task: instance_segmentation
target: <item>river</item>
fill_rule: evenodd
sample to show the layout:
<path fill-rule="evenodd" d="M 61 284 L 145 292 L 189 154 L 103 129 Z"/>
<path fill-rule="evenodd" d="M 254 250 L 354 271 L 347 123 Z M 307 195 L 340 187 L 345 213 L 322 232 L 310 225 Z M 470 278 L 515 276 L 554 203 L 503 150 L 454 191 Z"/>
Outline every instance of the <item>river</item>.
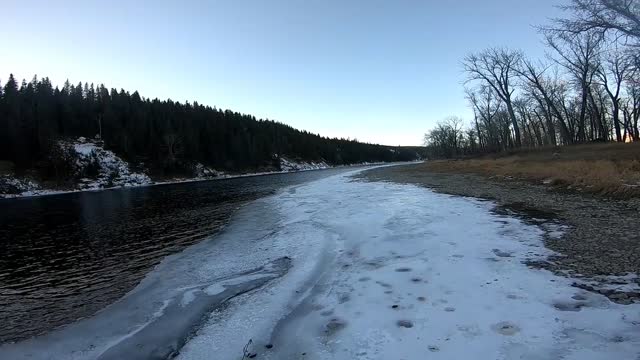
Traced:
<path fill-rule="evenodd" d="M 271 194 L 285 187 L 308 182 L 347 171 L 354 168 L 334 169 L 195 182 L 25 198 L 0 200 L 0 311 L 0 344 L 19 340 L 46 332 L 56 327 L 90 316 L 130 291 L 162 259 L 220 231 L 234 212 L 246 202 Z"/>

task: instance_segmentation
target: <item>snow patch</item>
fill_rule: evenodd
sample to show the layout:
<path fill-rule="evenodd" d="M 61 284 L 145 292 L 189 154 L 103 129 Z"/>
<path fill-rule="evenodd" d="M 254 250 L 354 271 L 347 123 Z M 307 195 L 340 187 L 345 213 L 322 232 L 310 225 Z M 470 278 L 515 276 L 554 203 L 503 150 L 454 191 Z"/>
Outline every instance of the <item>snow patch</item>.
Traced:
<path fill-rule="evenodd" d="M 312 162 L 296 161 L 283 157 L 279 157 L 280 169 L 284 172 L 305 171 L 309 170 L 313 170 L 326 169 L 330 167 L 327 163 L 323 161 L 316 162 L 310 161 Z"/>
<path fill-rule="evenodd" d="M 131 170 L 129 164 L 119 157 L 113 152 L 104 148 L 100 140 L 89 140 L 83 137 L 76 139 L 59 140 L 58 145 L 60 152 L 61 160 L 71 165 L 73 177 L 77 179 L 75 188 L 60 190 L 46 189 L 31 179 L 23 179 L 8 175 L 0 177 L 0 198 L 9 198 L 56 194 L 87 190 L 97 190 L 116 187 L 128 187 L 152 184 L 152 180 L 145 174 L 141 172 L 135 172 Z"/>
<path fill-rule="evenodd" d="M 215 178 L 219 177 L 224 176 L 224 172 L 219 171 L 200 163 L 196 163 L 194 166 L 194 178 L 197 179 L 202 179 L 202 180 L 206 179 Z"/>
<path fill-rule="evenodd" d="M 128 163 L 123 160 L 112 151 L 104 149 L 101 142 L 89 141 L 82 137 L 74 141 L 61 141 L 59 145 L 71 158 L 73 162 L 74 170 L 75 175 L 81 178 L 77 189 L 84 190 L 91 190 L 115 187 L 126 187 L 143 185 L 152 183 L 151 179 L 145 174 L 131 171 Z M 92 170 L 96 174 L 91 174 Z"/>
<path fill-rule="evenodd" d="M 9 175 L 0 176 L 0 196 L 4 195 L 4 197 L 15 197 L 20 196 L 24 193 L 30 193 L 35 192 L 39 190 L 38 184 L 28 179 L 19 179 Z"/>

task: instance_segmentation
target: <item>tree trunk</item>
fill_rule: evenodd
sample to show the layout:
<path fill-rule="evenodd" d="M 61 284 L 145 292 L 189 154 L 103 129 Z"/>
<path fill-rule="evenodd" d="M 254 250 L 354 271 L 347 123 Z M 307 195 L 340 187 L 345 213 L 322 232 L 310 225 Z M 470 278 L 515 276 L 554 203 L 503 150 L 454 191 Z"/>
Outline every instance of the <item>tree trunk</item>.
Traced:
<path fill-rule="evenodd" d="M 522 142 L 521 141 L 521 136 L 519 127 L 515 113 L 511 102 L 510 99 L 507 99 L 506 103 L 511 122 L 514 130 L 514 144 L 517 148 L 521 147 Z"/>
<path fill-rule="evenodd" d="M 623 141 L 620 124 L 619 117 L 619 104 L 616 98 L 613 102 L 613 119 L 616 137 L 616 141 L 621 142 Z"/>

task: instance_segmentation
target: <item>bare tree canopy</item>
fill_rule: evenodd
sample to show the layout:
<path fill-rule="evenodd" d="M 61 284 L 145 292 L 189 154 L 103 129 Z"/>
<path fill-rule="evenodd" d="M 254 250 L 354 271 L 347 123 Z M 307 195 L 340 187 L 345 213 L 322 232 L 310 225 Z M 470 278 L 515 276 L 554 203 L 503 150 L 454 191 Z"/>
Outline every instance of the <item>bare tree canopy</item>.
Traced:
<path fill-rule="evenodd" d="M 540 28 L 544 43 L 549 51 L 544 60 L 529 59 L 519 50 L 495 47 L 467 55 L 462 62 L 466 77 L 466 97 L 473 112 L 473 119 L 467 122 L 467 128 L 458 127 L 464 121 L 447 119 L 428 132 L 425 138 L 431 156 L 447 157 L 496 152 L 525 147 L 557 146 L 593 142 L 615 141 L 620 142 L 640 141 L 640 0 L 566 0 L 570 3 L 562 8 L 568 13 L 565 19 L 556 19 L 554 28 Z"/>
<path fill-rule="evenodd" d="M 640 0 L 572 0 L 569 5 L 562 6 L 563 9 L 572 12 L 573 16 L 567 19 L 556 19 L 556 24 L 560 25 L 560 29 L 574 33 L 578 33 L 595 30 L 603 32 L 614 31 L 633 41 L 636 45 L 640 45 Z"/>
<path fill-rule="evenodd" d="M 516 147 L 521 145 L 521 138 L 519 128 L 513 107 L 512 99 L 515 89 L 514 84 L 515 70 L 519 65 L 523 54 L 519 51 L 508 49 L 491 48 L 476 54 L 469 54 L 463 61 L 464 69 L 468 75 L 468 81 L 480 81 L 492 88 L 498 96 L 505 104 L 513 126 Z"/>

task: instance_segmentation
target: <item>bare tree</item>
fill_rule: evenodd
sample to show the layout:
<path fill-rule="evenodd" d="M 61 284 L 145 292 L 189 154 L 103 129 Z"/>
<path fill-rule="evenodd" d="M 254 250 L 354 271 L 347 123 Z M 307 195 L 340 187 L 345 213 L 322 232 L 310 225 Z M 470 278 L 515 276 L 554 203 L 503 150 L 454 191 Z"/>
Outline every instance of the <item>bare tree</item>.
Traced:
<path fill-rule="evenodd" d="M 590 139 L 593 140 L 608 141 L 610 138 L 609 134 L 610 130 L 607 119 L 609 103 L 607 100 L 608 95 L 604 89 L 604 87 L 598 84 L 594 84 L 589 90 L 589 99 L 591 114 L 591 134 Z"/>
<path fill-rule="evenodd" d="M 464 130 L 444 121 L 426 135 L 427 145 L 440 156 L 502 151 L 510 147 L 560 145 L 614 139 L 618 141 L 640 141 L 640 0 L 566 0 L 570 4 L 560 7 L 572 13 L 570 18 L 555 20 L 556 27 L 541 29 L 545 42 L 550 50 L 547 61 L 533 61 L 525 58 L 520 51 L 498 48 L 491 48 L 466 56 L 462 64 L 467 75 L 466 84 L 473 83 L 470 88 L 464 89 L 474 115 L 473 123 Z"/>
<path fill-rule="evenodd" d="M 467 98 L 471 104 L 474 111 L 476 129 L 480 144 L 487 150 L 493 151 L 502 150 L 499 140 L 500 136 L 497 130 L 496 121 L 496 116 L 501 109 L 501 105 L 500 100 L 491 86 L 483 84 L 476 89 L 466 88 Z M 482 126 L 477 120 L 480 119 Z"/>
<path fill-rule="evenodd" d="M 457 156 L 461 154 L 462 147 L 464 140 L 463 122 L 459 117 L 452 116 L 437 124 L 435 128 L 429 131 L 424 138 L 425 145 L 435 157 L 444 157 L 448 158 Z"/>
<path fill-rule="evenodd" d="M 586 114 L 588 103 L 589 88 L 599 67 L 599 55 L 602 36 L 594 32 L 586 32 L 575 35 L 557 31 L 546 31 L 544 34 L 547 45 L 555 51 L 557 57 L 552 57 L 552 59 L 567 70 L 572 77 L 576 86 L 580 90 L 579 111 L 578 116 L 575 120 L 577 128 L 575 141 L 582 142 L 586 141 Z"/>
<path fill-rule="evenodd" d="M 468 75 L 468 81 L 482 81 L 493 89 L 500 99 L 505 103 L 514 133 L 516 147 L 521 146 L 521 139 L 520 130 L 514 109 L 512 100 L 515 89 L 513 82 L 514 72 L 522 58 L 522 53 L 516 50 L 492 48 L 476 54 L 471 54 L 466 57 L 463 62 L 464 68 Z"/>
<path fill-rule="evenodd" d="M 640 45 L 640 0 L 572 0 L 569 5 L 561 6 L 562 9 L 572 12 L 573 16 L 568 19 L 556 19 L 555 23 L 564 31 L 575 33 L 589 32 L 594 30 L 602 32 L 613 31 L 621 35 L 635 43 L 635 45 Z"/>
<path fill-rule="evenodd" d="M 531 100 L 527 93 L 513 101 L 519 119 L 523 135 L 523 146 L 528 147 L 535 147 L 544 145 L 543 135 L 544 131 L 544 125 L 541 119 L 535 110 L 535 106 L 536 102 Z"/>
<path fill-rule="evenodd" d="M 630 58 L 623 53 L 618 47 L 618 44 L 614 42 L 611 49 L 607 51 L 602 66 L 598 68 L 597 72 L 598 78 L 612 102 L 612 117 L 617 142 L 623 141 L 623 137 L 621 131 L 620 110 L 621 104 L 621 92 L 623 82 L 632 70 L 633 63 Z"/>
<path fill-rule="evenodd" d="M 636 82 L 628 82 L 626 91 L 629 96 L 623 104 L 623 110 L 625 118 L 625 123 L 628 123 L 631 128 L 630 133 L 632 136 L 633 141 L 640 141 L 640 130 L 639 126 L 640 112 L 640 83 Z"/>
<path fill-rule="evenodd" d="M 518 67 L 517 72 L 524 81 L 526 87 L 528 84 L 528 92 L 539 104 L 547 122 L 548 135 L 551 144 L 556 145 L 555 130 L 553 123 L 554 116 L 560 126 L 560 132 L 562 137 L 566 143 L 572 143 L 574 138 L 573 133 L 569 126 L 564 112 L 562 108 L 560 99 L 563 95 L 562 85 L 559 83 L 557 75 L 553 78 L 545 74 L 552 66 L 541 63 L 537 65 L 530 60 L 524 58 L 520 67 Z"/>

